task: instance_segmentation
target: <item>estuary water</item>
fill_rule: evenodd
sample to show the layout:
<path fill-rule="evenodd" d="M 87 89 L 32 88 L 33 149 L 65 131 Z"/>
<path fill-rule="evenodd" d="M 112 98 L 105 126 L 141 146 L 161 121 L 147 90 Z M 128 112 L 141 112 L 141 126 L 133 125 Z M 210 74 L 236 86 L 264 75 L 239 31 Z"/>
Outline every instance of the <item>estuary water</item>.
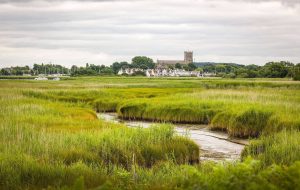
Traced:
<path fill-rule="evenodd" d="M 244 146 L 248 144 L 248 141 L 243 139 L 234 139 L 230 138 L 226 133 L 222 132 L 218 132 L 209 130 L 207 125 L 202 125 L 180 124 L 174 124 L 177 134 L 186 136 L 195 142 L 199 147 L 201 152 L 200 155 L 200 160 L 223 161 L 232 161 L 239 160 L 242 151 Z M 119 118 L 116 113 L 99 113 L 97 117 L 106 121 L 118 123 L 122 123 L 129 127 L 140 127 L 147 128 L 154 124 L 160 124 L 158 123 L 145 121 L 127 120 L 123 120 Z"/>

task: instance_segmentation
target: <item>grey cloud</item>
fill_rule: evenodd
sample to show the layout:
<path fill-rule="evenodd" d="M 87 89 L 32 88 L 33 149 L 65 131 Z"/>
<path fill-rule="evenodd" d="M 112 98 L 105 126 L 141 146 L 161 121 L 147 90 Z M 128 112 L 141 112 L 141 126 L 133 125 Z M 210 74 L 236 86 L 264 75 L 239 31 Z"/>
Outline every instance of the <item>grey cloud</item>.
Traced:
<path fill-rule="evenodd" d="M 144 0 L 131 3 L 127 1 L 117 1 L 100 4 L 92 2 L 81 3 L 80 1 L 72 2 L 47 4 L 39 7 L 33 6 L 36 2 L 28 3 L 28 6 L 11 6 L 7 4 L 0 4 L 0 63 L 13 65 L 21 62 L 25 64 L 52 59 L 58 63 L 63 62 L 69 65 L 85 61 L 101 64 L 129 58 L 136 55 L 146 55 L 155 58 L 182 58 L 182 50 L 189 49 L 194 50 L 197 61 L 222 61 L 263 64 L 270 59 L 288 59 L 299 62 L 300 42 L 300 16 L 296 9 L 290 9 L 277 3 L 269 3 L 262 5 L 258 3 L 246 3 L 246 0 L 237 0 L 233 1 L 221 0 L 210 1 L 206 0 L 179 0 L 175 2 L 171 0 L 157 1 Z M 76 54 L 76 59 L 67 55 Z"/>
<path fill-rule="evenodd" d="M 225 0 L 228 1 L 234 1 L 249 2 L 256 3 L 271 2 L 279 2 L 283 5 L 291 7 L 293 7 L 300 4 L 300 0 Z M 216 1 L 220 1 L 218 0 L 213 0 Z M 223 0 L 219 0 L 221 1 Z"/>
<path fill-rule="evenodd" d="M 282 3 L 283 4 L 291 4 L 289 5 L 299 4 L 300 2 L 299 0 L 247 0 L 245 1 L 258 2 L 267 2 L 278 1 Z"/>
<path fill-rule="evenodd" d="M 51 2 L 55 3 L 60 2 L 70 1 L 85 2 L 107 2 L 122 1 L 136 1 L 134 0 L 38 0 L 39 1 L 43 1 L 51 3 Z M 0 0 L 0 3 L 29 3 L 37 1 L 37 0 Z"/>
<path fill-rule="evenodd" d="M 72 1 L 85 2 L 103 2 L 124 1 L 146 1 L 144 0 L 41 0 L 39 1 L 56 2 Z M 270 2 L 275 1 L 280 2 L 284 4 L 291 4 L 289 5 L 295 4 L 299 4 L 300 2 L 300 0 L 226 0 L 229 1 L 237 1 L 260 2 Z M 19 3 L 30 2 L 37 1 L 35 0 L 0 0 L 0 3 L 15 3 L 13 2 Z M 214 0 L 217 1 L 219 0 Z"/>

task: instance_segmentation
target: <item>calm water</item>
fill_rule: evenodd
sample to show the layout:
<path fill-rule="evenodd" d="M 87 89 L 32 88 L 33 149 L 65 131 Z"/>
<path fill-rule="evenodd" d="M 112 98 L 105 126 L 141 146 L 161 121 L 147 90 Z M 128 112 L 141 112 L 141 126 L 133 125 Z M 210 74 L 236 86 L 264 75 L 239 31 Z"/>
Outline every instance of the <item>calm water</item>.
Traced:
<path fill-rule="evenodd" d="M 230 139 L 226 133 L 220 132 L 210 131 L 207 125 L 200 125 L 178 124 L 174 124 L 176 131 L 179 135 L 183 135 L 187 136 L 191 139 L 197 144 L 198 144 L 201 150 L 201 154 L 200 159 L 203 160 L 211 160 L 215 161 L 232 160 L 232 161 L 240 159 L 241 153 L 244 147 L 248 142 L 247 140 L 237 139 Z M 122 123 L 130 127 L 140 127 L 147 128 L 156 123 L 152 122 L 140 121 L 134 121 L 122 120 L 118 118 L 116 113 L 99 113 L 98 117 L 104 120 L 117 123 Z"/>

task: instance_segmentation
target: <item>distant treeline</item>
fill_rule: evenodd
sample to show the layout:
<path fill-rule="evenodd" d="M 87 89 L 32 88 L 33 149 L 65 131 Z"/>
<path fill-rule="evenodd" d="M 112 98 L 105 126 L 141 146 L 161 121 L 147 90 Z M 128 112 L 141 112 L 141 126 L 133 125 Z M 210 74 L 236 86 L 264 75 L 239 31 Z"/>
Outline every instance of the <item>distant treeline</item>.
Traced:
<path fill-rule="evenodd" d="M 267 63 L 263 66 L 254 65 L 254 64 L 248 66 L 231 63 L 195 63 L 186 65 L 178 64 L 169 66 L 170 69 L 183 69 L 192 71 L 195 70 L 202 72 L 212 73 L 216 73 L 217 76 L 227 78 L 292 78 L 295 80 L 300 80 L 300 63 L 296 64 L 290 62 L 282 61 L 280 62 L 271 62 Z M 28 66 L 23 67 L 19 67 L 2 68 L 0 71 L 0 75 L 32 75 L 47 74 L 45 75 L 54 74 L 64 74 L 74 76 L 80 76 L 84 75 L 88 76 L 95 75 L 113 75 L 117 74 L 120 69 L 133 68 L 148 69 L 152 69 L 156 66 L 152 59 L 144 56 L 137 56 L 132 59 L 131 63 L 125 62 L 116 62 L 109 66 L 89 64 L 87 63 L 85 67 L 78 67 L 74 65 L 70 69 L 60 65 L 48 64 L 34 64 L 33 69 Z"/>
<path fill-rule="evenodd" d="M 34 64 L 32 69 L 28 66 L 21 67 L 19 66 L 7 68 L 2 68 L 0 71 L 0 75 L 4 75 L 7 76 L 12 75 L 16 76 L 29 75 L 49 74 L 70 74 L 70 70 L 64 66 L 51 64 L 45 64 L 41 63 L 43 64 Z"/>
<path fill-rule="evenodd" d="M 138 56 L 133 58 L 131 63 L 125 62 L 116 62 L 109 66 L 102 65 L 98 65 L 86 63 L 86 66 L 80 67 L 73 65 L 70 69 L 60 65 L 52 64 L 34 64 L 32 69 L 28 66 L 21 67 L 19 66 L 15 67 L 3 68 L 0 71 L 0 75 L 10 76 L 11 75 L 17 76 L 28 75 L 38 75 L 42 74 L 46 75 L 57 74 L 62 74 L 74 76 L 82 76 L 87 75 L 85 76 L 102 75 L 116 75 L 121 68 L 132 68 L 151 69 L 155 68 L 155 64 L 152 59 L 144 56 Z"/>
<path fill-rule="evenodd" d="M 242 65 L 230 63 L 195 63 L 195 64 L 198 68 L 202 69 L 203 72 L 215 72 L 218 76 L 226 78 L 293 78 L 296 80 L 300 80 L 300 63 L 296 64 L 291 63 L 291 62 L 282 61 L 280 62 L 271 62 L 267 63 L 263 66 L 253 65 L 255 64 L 244 66 L 246 65 Z"/>

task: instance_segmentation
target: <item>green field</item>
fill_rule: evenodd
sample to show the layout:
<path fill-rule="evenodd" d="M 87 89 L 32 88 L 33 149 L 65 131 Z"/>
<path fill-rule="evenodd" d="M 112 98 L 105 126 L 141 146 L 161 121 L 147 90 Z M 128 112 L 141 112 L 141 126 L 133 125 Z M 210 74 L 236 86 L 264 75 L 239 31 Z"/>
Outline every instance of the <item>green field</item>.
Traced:
<path fill-rule="evenodd" d="M 283 79 L 238 79 L 234 80 L 218 79 L 173 78 L 100 77 L 81 77 L 58 81 L 8 80 L 0 80 L 0 189 L 147 189 L 300 189 L 300 82 Z M 207 124 L 213 130 L 223 130 L 233 137 L 251 138 L 250 145 L 245 148 L 240 161 L 215 163 L 206 161 L 199 162 L 200 148 L 192 141 L 175 133 L 172 123 Z M 163 123 L 147 129 L 133 129 L 121 124 L 110 123 L 97 118 L 96 112 L 117 112 L 119 117 L 124 119 L 158 121 Z"/>

